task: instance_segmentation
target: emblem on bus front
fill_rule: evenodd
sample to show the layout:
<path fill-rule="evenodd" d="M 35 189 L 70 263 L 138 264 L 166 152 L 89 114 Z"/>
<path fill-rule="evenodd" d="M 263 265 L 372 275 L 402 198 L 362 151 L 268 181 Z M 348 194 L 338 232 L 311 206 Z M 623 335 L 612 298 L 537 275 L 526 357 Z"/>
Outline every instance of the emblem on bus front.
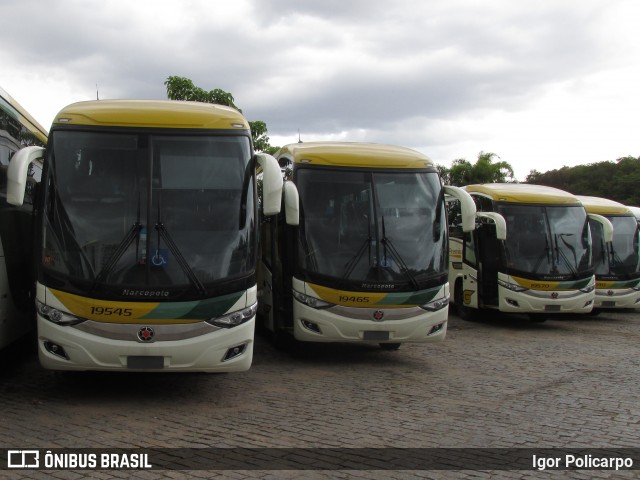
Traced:
<path fill-rule="evenodd" d="M 379 321 L 383 320 L 384 314 L 385 313 L 381 310 L 376 310 L 372 315 L 372 316 L 375 321 Z"/>
<path fill-rule="evenodd" d="M 553 299 L 557 299 L 559 296 L 560 295 L 556 292 L 554 292 L 551 294 L 551 298 Z"/>
<path fill-rule="evenodd" d="M 153 329 L 149 327 L 144 327 L 139 330 L 137 335 L 140 341 L 145 342 L 150 342 L 154 339 L 155 333 Z"/>

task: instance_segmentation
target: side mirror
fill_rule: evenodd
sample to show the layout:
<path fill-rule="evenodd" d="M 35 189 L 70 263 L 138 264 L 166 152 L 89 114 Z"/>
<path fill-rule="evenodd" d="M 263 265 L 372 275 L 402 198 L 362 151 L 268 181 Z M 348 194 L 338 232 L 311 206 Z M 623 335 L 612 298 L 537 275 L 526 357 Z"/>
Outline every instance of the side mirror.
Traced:
<path fill-rule="evenodd" d="M 611 222 L 605 217 L 597 214 L 588 214 L 589 221 L 594 221 L 601 224 L 603 229 L 603 238 L 606 243 L 611 243 L 613 240 L 613 226 Z"/>
<path fill-rule="evenodd" d="M 295 226 L 299 226 L 299 193 L 295 184 L 289 180 L 284 183 L 284 200 L 286 221 L 287 225 Z"/>
<path fill-rule="evenodd" d="M 461 205 L 462 226 L 463 232 L 469 232 L 475 230 L 476 208 L 475 203 L 470 195 L 464 190 L 458 187 L 444 185 L 445 193 L 454 197 L 459 200 Z"/>
<path fill-rule="evenodd" d="M 19 206 L 23 205 L 27 182 L 28 168 L 31 163 L 38 159 L 43 158 L 44 147 L 29 146 L 22 149 L 15 153 L 10 162 L 7 172 L 7 202 L 12 205 Z"/>
<path fill-rule="evenodd" d="M 482 217 L 490 219 L 495 223 L 496 229 L 496 238 L 499 240 L 506 240 L 507 232 L 506 222 L 503 216 L 498 213 L 494 212 L 478 212 L 477 215 L 478 217 Z"/>
<path fill-rule="evenodd" d="M 279 164 L 273 156 L 263 153 L 255 154 L 257 161 L 263 172 L 262 187 L 263 198 L 262 199 L 262 206 L 264 215 L 269 216 L 280 213 L 283 185 L 283 181 Z"/>

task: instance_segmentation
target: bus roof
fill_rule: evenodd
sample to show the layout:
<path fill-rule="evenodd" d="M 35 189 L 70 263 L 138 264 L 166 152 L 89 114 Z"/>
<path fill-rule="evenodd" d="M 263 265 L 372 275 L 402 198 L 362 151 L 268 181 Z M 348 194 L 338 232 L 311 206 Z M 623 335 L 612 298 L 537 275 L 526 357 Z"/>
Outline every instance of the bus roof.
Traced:
<path fill-rule="evenodd" d="M 390 145 L 369 143 L 343 142 L 312 142 L 310 143 L 296 143 L 283 146 L 276 154 L 276 158 L 287 158 L 297 164 L 327 165 L 353 167 L 414 168 L 436 167 L 434 162 L 424 154 L 408 148 Z"/>
<path fill-rule="evenodd" d="M 43 127 L 14 99 L 3 89 L 0 86 L 0 109 L 13 118 L 28 130 L 39 140 L 46 145 L 48 133 L 47 130 Z"/>
<path fill-rule="evenodd" d="M 579 205 L 580 202 L 577 197 L 570 193 L 553 187 L 539 185 L 516 183 L 494 183 L 490 184 L 479 184 L 466 186 L 465 189 L 469 194 L 475 192 L 484 194 L 496 201 L 515 203 L 544 204 L 558 204 Z"/>
<path fill-rule="evenodd" d="M 205 103 L 167 100 L 97 100 L 74 103 L 64 108 L 55 116 L 54 125 L 71 125 L 135 127 L 210 129 L 249 129 L 248 122 L 239 111 L 230 107 Z"/>
<path fill-rule="evenodd" d="M 589 196 L 577 196 L 578 198 L 583 204 L 588 213 L 604 215 L 633 215 L 633 212 L 626 206 L 618 202 L 604 198 Z"/>

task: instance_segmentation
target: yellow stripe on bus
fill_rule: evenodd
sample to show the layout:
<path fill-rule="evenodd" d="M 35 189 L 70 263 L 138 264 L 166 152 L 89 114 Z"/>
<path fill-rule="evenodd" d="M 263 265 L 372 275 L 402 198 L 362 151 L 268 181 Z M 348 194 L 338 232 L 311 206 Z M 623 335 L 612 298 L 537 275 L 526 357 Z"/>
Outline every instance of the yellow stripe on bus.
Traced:
<path fill-rule="evenodd" d="M 140 318 L 148 314 L 158 306 L 158 302 L 131 302 L 98 300 L 84 297 L 48 288 L 48 292 L 55 296 L 73 315 L 92 320 L 111 323 L 138 323 Z M 145 323 L 176 323 L 174 319 L 173 321 L 165 320 L 157 321 L 145 319 Z"/>

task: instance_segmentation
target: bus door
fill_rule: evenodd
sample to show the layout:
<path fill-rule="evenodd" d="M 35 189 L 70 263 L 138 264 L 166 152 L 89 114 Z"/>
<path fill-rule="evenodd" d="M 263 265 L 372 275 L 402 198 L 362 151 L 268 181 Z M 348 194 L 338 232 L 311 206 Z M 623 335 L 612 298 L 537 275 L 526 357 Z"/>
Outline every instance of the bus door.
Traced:
<path fill-rule="evenodd" d="M 275 261 L 273 249 L 274 241 L 276 216 L 272 217 L 263 217 L 260 228 L 261 230 L 260 240 L 261 244 L 261 256 L 257 271 L 257 275 L 258 295 L 259 299 L 258 306 L 258 314 L 260 321 L 259 327 L 266 327 L 269 331 L 274 331 L 274 304 L 273 279 L 274 261 Z"/>
<path fill-rule="evenodd" d="M 475 230 L 478 260 L 478 296 L 483 305 L 497 306 L 499 302 L 498 295 L 498 270 L 500 254 L 499 242 L 496 235 L 496 227 L 494 223 L 483 223 Z"/>

